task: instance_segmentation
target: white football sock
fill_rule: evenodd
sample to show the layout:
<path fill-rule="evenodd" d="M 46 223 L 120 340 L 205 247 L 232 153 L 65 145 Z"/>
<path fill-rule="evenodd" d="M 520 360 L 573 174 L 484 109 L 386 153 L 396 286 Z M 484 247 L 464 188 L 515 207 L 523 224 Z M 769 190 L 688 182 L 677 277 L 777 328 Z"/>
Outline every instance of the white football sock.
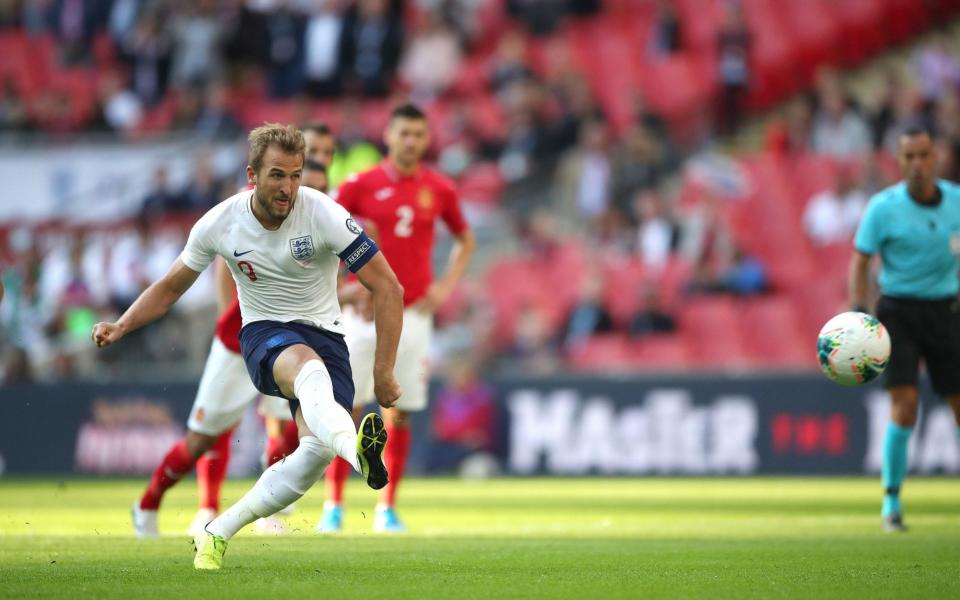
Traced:
<path fill-rule="evenodd" d="M 361 472 L 356 452 L 357 434 L 351 414 L 335 401 L 331 379 L 328 370 L 322 361 L 314 359 L 306 362 L 294 380 L 294 392 L 300 403 L 304 420 L 307 426 L 316 437 L 331 448 L 358 472 Z"/>
<path fill-rule="evenodd" d="M 269 467 L 261 476 L 253 488 L 236 503 L 207 525 L 206 530 L 210 533 L 229 539 L 245 526 L 262 517 L 270 516 L 299 499 L 323 474 L 327 466 L 335 456 L 334 451 L 316 438 L 311 436 L 301 437 L 298 449 L 282 460 Z"/>

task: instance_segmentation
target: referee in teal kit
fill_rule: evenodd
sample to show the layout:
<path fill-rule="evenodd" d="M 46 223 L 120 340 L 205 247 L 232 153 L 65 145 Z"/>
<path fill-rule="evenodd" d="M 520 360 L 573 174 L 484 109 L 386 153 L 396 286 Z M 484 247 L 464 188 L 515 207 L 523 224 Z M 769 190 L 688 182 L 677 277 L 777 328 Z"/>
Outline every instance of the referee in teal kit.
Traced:
<path fill-rule="evenodd" d="M 960 240 L 960 186 L 935 178 L 936 152 L 932 133 L 923 126 L 904 129 L 898 140 L 897 158 L 904 180 L 876 194 L 869 202 L 856 234 L 849 276 L 849 297 L 852 308 L 866 311 L 871 257 L 878 254 L 881 260 L 879 283 L 881 295 L 875 314 L 890 333 L 892 350 L 884 381 L 892 400 L 892 413 L 883 444 L 882 477 L 884 492 L 882 514 L 885 530 L 905 531 L 899 494 L 908 466 L 907 450 L 909 439 L 917 419 L 919 361 L 923 358 L 935 390 L 949 402 L 960 427 L 960 307 L 958 303 Z"/>

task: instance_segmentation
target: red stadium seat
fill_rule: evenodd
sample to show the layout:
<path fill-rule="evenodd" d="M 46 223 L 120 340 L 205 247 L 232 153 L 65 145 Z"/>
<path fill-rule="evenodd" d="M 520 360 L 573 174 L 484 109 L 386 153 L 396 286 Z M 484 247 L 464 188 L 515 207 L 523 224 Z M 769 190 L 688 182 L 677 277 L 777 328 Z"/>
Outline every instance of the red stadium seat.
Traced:
<path fill-rule="evenodd" d="M 753 363 L 760 367 L 810 369 L 816 368 L 815 357 L 815 334 L 811 334 L 798 320 L 792 304 L 788 299 L 781 297 L 769 297 L 749 300 L 745 302 L 741 314 L 740 325 L 748 355 Z"/>
<path fill-rule="evenodd" d="M 799 76 L 804 83 L 811 82 L 817 68 L 820 64 L 836 62 L 838 50 L 838 43 L 842 33 L 840 27 L 828 6 L 823 0 L 807 0 L 803 2 L 787 2 L 777 4 L 782 13 L 785 26 L 796 42 L 798 50 L 800 71 Z"/>
<path fill-rule="evenodd" d="M 846 66 L 855 66 L 870 56 L 882 50 L 888 39 L 888 33 L 884 23 L 884 12 L 882 0 L 845 0 L 841 2 L 832 3 L 832 10 L 843 32 L 839 42 L 839 51 L 842 64 Z"/>
<path fill-rule="evenodd" d="M 480 162 L 472 165 L 458 180 L 458 190 L 461 197 L 464 201 L 486 205 L 492 205 L 498 202 L 505 184 L 503 177 L 498 166 L 491 162 Z"/>
<path fill-rule="evenodd" d="M 929 17 L 925 3 L 914 0 L 885 0 L 883 4 L 886 11 L 884 21 L 887 26 L 890 35 L 889 39 L 893 42 L 902 42 L 923 29 L 928 23 Z"/>
<path fill-rule="evenodd" d="M 676 3 L 682 24 L 683 44 L 684 51 L 689 50 L 708 57 L 712 57 L 716 50 L 718 33 L 722 25 L 724 17 L 724 3 L 720 0 L 677 0 Z"/>
<path fill-rule="evenodd" d="M 632 341 L 629 346 L 630 361 L 634 371 L 654 371 L 659 373 L 666 371 L 680 371 L 694 367 L 692 363 L 684 340 L 678 335 L 655 335 Z"/>
<path fill-rule="evenodd" d="M 621 334 L 608 334 L 604 335 L 597 335 L 576 344 L 567 350 L 566 356 L 569 364 L 574 370 L 594 372 L 623 372 L 628 370 L 631 364 L 630 349 L 626 339 Z"/>
<path fill-rule="evenodd" d="M 741 367 L 745 365 L 744 348 L 739 327 L 738 308 L 734 300 L 727 296 L 695 298 L 680 311 L 680 330 L 691 358 L 704 366 L 716 368 Z"/>

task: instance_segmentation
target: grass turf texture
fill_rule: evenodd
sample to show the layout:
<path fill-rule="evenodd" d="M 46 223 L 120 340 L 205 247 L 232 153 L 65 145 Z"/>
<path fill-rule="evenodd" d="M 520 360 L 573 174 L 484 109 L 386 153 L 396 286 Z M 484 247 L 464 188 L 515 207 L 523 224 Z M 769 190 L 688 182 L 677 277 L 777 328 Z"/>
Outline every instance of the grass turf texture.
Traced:
<path fill-rule="evenodd" d="M 288 522 L 296 531 L 286 537 L 262 537 L 247 528 L 229 543 L 224 571 L 200 574 L 191 568 L 192 548 L 184 531 L 195 510 L 195 483 L 189 480 L 170 491 L 160 514 L 161 540 L 134 540 L 127 514 L 144 481 L 0 481 L 0 597 L 251 597 L 412 598 L 467 598 L 762 597 L 952 597 L 956 592 L 956 567 L 960 558 L 960 481 L 911 478 L 904 489 L 905 515 L 911 532 L 890 535 L 880 531 L 878 479 L 520 479 L 466 483 L 455 480 L 407 480 L 401 493 L 401 514 L 413 533 L 391 537 L 370 533 L 374 496 L 354 478 L 348 490 L 345 534 L 321 537 L 311 532 L 321 512 L 321 485 L 302 499 Z M 252 484 L 249 480 L 227 484 L 224 499 L 234 501 Z"/>

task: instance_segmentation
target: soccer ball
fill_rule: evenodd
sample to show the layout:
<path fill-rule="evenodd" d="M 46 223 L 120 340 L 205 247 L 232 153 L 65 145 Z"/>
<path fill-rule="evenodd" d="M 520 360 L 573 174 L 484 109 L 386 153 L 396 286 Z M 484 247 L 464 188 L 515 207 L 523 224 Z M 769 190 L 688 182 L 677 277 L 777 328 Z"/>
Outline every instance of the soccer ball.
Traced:
<path fill-rule="evenodd" d="M 885 369 L 889 360 L 891 348 L 890 339 L 885 327 L 874 317 L 864 313 L 851 311 L 842 313 L 832 318 L 824 325 L 819 333 L 817 344 L 819 364 L 824 373 L 833 381 L 840 384 L 850 386 L 862 385 L 878 377 Z"/>

